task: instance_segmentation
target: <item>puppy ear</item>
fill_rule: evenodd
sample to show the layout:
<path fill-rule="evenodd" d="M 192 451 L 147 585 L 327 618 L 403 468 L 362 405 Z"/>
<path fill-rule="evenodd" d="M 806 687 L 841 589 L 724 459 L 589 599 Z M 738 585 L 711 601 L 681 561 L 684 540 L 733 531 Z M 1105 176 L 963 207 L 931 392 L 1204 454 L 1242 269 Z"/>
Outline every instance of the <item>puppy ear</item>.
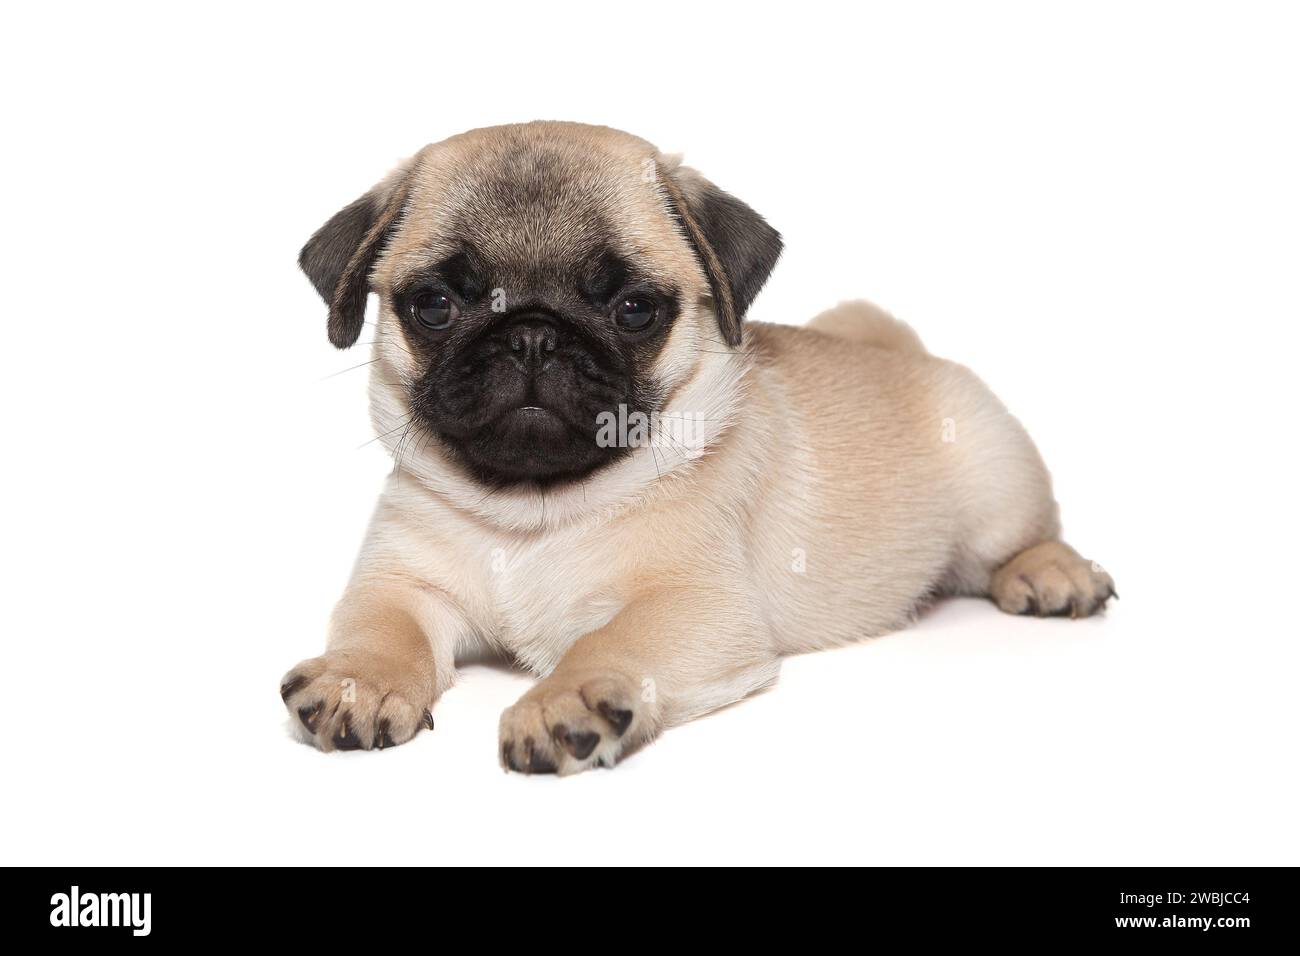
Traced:
<path fill-rule="evenodd" d="M 674 212 L 703 267 L 711 287 L 720 330 L 725 341 L 733 347 L 740 344 L 742 335 L 741 322 L 748 308 L 766 281 L 780 256 L 782 245 L 780 234 L 749 206 L 719 188 L 688 167 L 678 167 L 670 172 L 661 165 L 658 170 Z"/>
<path fill-rule="evenodd" d="M 359 337 L 363 324 L 371 271 L 391 233 L 406 199 L 408 175 L 413 162 L 409 160 L 364 195 L 338 212 L 308 240 L 299 255 L 299 264 L 328 306 L 328 333 L 331 342 L 340 349 L 353 345 Z"/>

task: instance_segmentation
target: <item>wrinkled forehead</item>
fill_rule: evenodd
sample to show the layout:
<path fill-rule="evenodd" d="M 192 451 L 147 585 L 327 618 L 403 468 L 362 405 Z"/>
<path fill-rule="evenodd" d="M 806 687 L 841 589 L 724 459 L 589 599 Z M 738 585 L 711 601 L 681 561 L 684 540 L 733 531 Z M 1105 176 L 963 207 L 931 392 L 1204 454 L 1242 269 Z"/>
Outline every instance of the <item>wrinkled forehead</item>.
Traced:
<path fill-rule="evenodd" d="M 543 142 L 507 138 L 489 142 L 450 141 L 425 148 L 417 158 L 410 177 L 401 224 L 389 247 L 385 271 L 390 282 L 398 283 L 437 262 L 468 251 L 500 277 L 522 282 L 545 283 L 612 253 L 649 279 L 679 280 L 697 270 L 690 249 L 674 221 L 657 178 L 656 156 L 649 144 L 608 149 L 592 143 Z"/>

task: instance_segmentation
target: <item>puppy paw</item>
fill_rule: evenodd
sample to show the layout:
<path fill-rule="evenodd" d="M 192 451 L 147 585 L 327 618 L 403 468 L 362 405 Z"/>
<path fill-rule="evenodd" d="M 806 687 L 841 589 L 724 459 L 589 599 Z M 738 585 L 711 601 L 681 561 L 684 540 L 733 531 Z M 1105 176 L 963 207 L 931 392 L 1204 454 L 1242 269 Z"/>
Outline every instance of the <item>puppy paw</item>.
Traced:
<path fill-rule="evenodd" d="M 596 766 L 613 766 L 624 752 L 651 735 L 654 726 L 650 705 L 639 699 L 639 687 L 625 677 L 609 675 L 580 678 L 552 676 L 544 680 L 502 715 L 499 732 L 499 756 L 503 768 L 517 772 L 571 774 Z"/>
<path fill-rule="evenodd" d="M 1084 558 L 1063 542 L 1046 542 L 1022 552 L 994 574 L 990 594 L 999 608 L 1007 613 L 1027 615 L 1085 617 L 1103 609 L 1110 597 L 1117 597 L 1111 577 L 1099 565 Z"/>
<path fill-rule="evenodd" d="M 412 676 L 410 665 L 377 655 L 356 651 L 333 651 L 299 664 L 281 679 L 281 697 L 303 735 L 323 751 L 382 749 L 407 742 L 422 728 L 433 729 L 431 686 Z"/>

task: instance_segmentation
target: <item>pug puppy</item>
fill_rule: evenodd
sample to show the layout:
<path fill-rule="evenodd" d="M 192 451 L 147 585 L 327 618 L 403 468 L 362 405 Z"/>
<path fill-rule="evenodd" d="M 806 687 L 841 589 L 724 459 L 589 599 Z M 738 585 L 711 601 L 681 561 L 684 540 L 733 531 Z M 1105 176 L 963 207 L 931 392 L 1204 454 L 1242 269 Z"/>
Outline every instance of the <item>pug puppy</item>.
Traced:
<path fill-rule="evenodd" d="M 1110 576 L 1063 543 L 1047 470 L 1023 428 L 969 369 L 929 355 L 914 331 L 867 302 L 844 303 L 801 327 L 744 323 L 745 314 L 779 258 L 782 238 L 756 211 L 642 139 L 613 129 L 555 121 L 473 130 L 426 147 L 330 220 L 306 243 L 299 262 L 328 307 L 328 337 L 340 349 L 358 342 L 369 291 L 377 295 L 370 387 L 371 421 L 395 461 L 351 579 L 333 615 L 326 652 L 291 669 L 280 694 L 301 733 L 322 750 L 383 749 L 433 727 L 432 709 L 463 658 L 488 652 L 506 655 L 541 678 L 500 720 L 498 760 L 508 771 L 566 774 L 609 765 L 670 727 L 745 697 L 775 681 L 782 656 L 845 644 L 905 626 L 921 606 L 941 595 L 982 595 L 1011 614 L 1088 616 L 1115 594 Z"/>

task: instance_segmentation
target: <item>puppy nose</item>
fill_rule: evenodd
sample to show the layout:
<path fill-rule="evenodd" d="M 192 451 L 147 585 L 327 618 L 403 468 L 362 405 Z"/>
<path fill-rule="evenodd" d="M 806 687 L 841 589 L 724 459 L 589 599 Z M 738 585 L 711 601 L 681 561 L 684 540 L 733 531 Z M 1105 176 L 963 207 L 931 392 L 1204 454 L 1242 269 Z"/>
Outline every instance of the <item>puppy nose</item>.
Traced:
<path fill-rule="evenodd" d="M 556 349 L 557 336 L 555 328 L 549 323 L 541 320 L 529 320 L 516 324 L 510 328 L 507 336 L 512 353 L 526 366 L 539 366 L 543 364 L 545 353 L 552 352 Z"/>

